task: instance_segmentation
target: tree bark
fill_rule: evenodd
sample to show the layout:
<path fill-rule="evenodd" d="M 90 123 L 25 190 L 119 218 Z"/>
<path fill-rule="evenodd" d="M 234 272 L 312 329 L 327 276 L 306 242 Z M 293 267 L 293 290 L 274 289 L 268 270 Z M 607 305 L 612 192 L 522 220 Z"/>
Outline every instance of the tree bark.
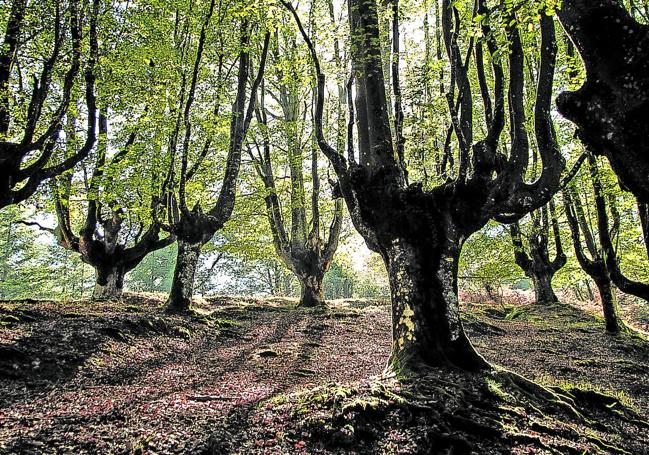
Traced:
<path fill-rule="evenodd" d="M 599 291 L 605 322 L 607 332 L 614 334 L 620 333 L 625 326 L 620 317 L 619 312 L 616 295 L 609 277 L 599 277 L 594 279 Z"/>
<path fill-rule="evenodd" d="M 552 285 L 553 272 L 549 270 L 539 270 L 531 273 L 531 279 L 534 285 L 536 304 L 541 304 L 550 305 L 559 303 L 559 300 L 554 291 Z"/>
<path fill-rule="evenodd" d="M 319 307 L 324 307 L 325 303 L 324 288 L 323 284 L 324 276 L 323 274 L 314 274 L 310 275 L 300 276 L 301 296 L 299 306 L 308 308 Z"/>
<path fill-rule="evenodd" d="M 564 0 L 558 16 L 565 30 L 581 54 L 586 68 L 586 82 L 578 91 L 562 93 L 557 100 L 557 108 L 562 115 L 575 123 L 578 127 L 577 134 L 587 147 L 594 153 L 608 158 L 622 185 L 627 188 L 643 202 L 649 202 L 649 143 L 645 140 L 649 134 L 649 51 L 649 27 L 635 21 L 619 0 Z"/>
<path fill-rule="evenodd" d="M 202 244 L 193 244 L 179 239 L 176 263 L 171 291 L 167 301 L 167 310 L 171 312 L 187 312 L 191 311 L 195 276 Z"/>
<path fill-rule="evenodd" d="M 647 259 L 649 259 L 649 204 L 643 203 L 638 202 L 638 208 L 643 236 L 643 240 L 645 245 L 646 253 L 647 251 Z"/>
<path fill-rule="evenodd" d="M 125 270 L 119 267 L 112 267 L 105 270 L 98 268 L 95 269 L 96 279 L 95 285 L 92 296 L 92 301 L 111 301 L 120 299 L 123 291 L 124 284 Z"/>
<path fill-rule="evenodd" d="M 487 362 L 476 352 L 466 335 L 461 324 L 457 283 L 457 273 L 460 251 L 459 243 L 446 242 L 444 246 L 437 245 L 435 239 L 431 235 L 414 242 L 396 238 L 389 249 L 383 254 L 389 276 L 391 290 L 392 310 L 393 343 L 389 366 L 397 372 L 403 369 L 416 370 L 425 365 L 453 365 L 468 371 L 478 371 L 488 367 Z"/>

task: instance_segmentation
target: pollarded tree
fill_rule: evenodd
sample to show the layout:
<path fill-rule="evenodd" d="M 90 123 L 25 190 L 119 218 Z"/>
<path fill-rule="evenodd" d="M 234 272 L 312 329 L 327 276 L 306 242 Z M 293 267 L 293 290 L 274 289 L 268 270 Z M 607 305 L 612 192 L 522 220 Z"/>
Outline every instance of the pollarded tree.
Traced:
<path fill-rule="evenodd" d="M 649 26 L 637 22 L 619 0 L 563 0 L 557 16 L 584 60 L 586 71 L 586 82 L 576 91 L 562 94 L 557 101 L 559 112 L 578 126 L 578 135 L 591 152 L 608 158 L 622 185 L 627 188 L 643 202 L 649 203 L 649 144 L 646 139 L 649 135 Z"/>
<path fill-rule="evenodd" d="M 563 251 L 559 227 L 554 202 L 550 200 L 549 204 L 531 213 L 532 227 L 525 237 L 528 242 L 524 242 L 519 222 L 510 224 L 510 230 L 516 262 L 528 278 L 532 281 L 535 292 L 535 300 L 537 304 L 558 304 L 559 300 L 556 295 L 552 286 L 552 280 L 554 276 L 567 262 L 567 258 Z M 555 258 L 551 260 L 550 241 L 550 229 L 552 229 L 555 253 Z"/>
<path fill-rule="evenodd" d="M 290 225 L 289 229 L 280 201 L 280 192 L 276 184 L 272 153 L 274 139 L 270 134 L 265 102 L 266 86 L 262 89 L 260 106 L 257 113 L 263 137 L 255 155 L 250 148 L 249 153 L 266 191 L 265 203 L 276 252 L 282 261 L 295 275 L 299 281 L 301 289 L 300 306 L 311 307 L 324 305 L 325 301 L 323 285 L 324 276 L 330 266 L 337 248 L 342 225 L 343 200 L 336 197 L 333 217 L 325 240 L 322 235 L 321 194 L 318 157 L 319 151 L 303 121 L 309 108 L 303 101 L 308 94 L 300 77 L 296 62 L 295 36 L 279 37 L 274 54 L 276 66 L 277 80 L 271 83 L 273 96 L 281 111 L 280 122 L 282 141 L 287 153 L 290 184 Z M 310 147 L 311 189 L 310 220 L 307 215 L 306 190 L 304 172 L 305 148 Z"/>
<path fill-rule="evenodd" d="M 39 1 L 15 0 L 10 3 L 3 3 L 2 9 L 8 8 L 4 39 L 0 52 L 0 208 L 26 200 L 36 192 L 42 182 L 71 169 L 88 155 L 96 139 L 95 67 L 98 59 L 98 30 L 97 23 L 100 1 L 82 2 L 78 0 L 60 1 Z M 76 91 L 84 89 L 85 93 L 87 132 L 85 143 L 71 155 L 59 158 L 56 154 L 56 144 L 62 131 L 64 119 Z M 31 85 L 22 80 L 26 69 L 30 73 Z M 83 67 L 85 87 L 78 80 Z M 89 49 L 84 60 L 84 49 Z"/>
<path fill-rule="evenodd" d="M 192 34 L 191 19 L 189 15 L 176 21 L 184 24 L 175 43 L 186 62 L 181 68 L 180 87 L 177 106 L 172 112 L 175 124 L 172 129 L 169 142 L 170 162 L 169 171 L 164 184 L 165 191 L 173 193 L 169 200 L 169 209 L 173 214 L 174 222 L 164 227 L 178 238 L 178 251 L 172 287 L 167 304 L 168 311 L 179 312 L 190 312 L 195 276 L 201 249 L 228 220 L 233 212 L 242 149 L 247 131 L 253 118 L 257 91 L 263 76 L 270 37 L 269 32 L 264 32 L 256 77 L 252 83 L 248 102 L 248 86 L 252 66 L 251 51 L 258 46 L 252 40 L 254 26 L 251 22 L 251 12 L 244 7 L 240 12 L 211 0 L 208 4 L 200 28 L 195 51 L 191 52 Z M 228 150 L 223 179 L 217 200 L 208 211 L 204 212 L 199 201 L 190 209 L 187 195 L 190 182 L 212 150 L 220 145 L 208 128 L 197 128 L 193 114 L 200 89 L 204 88 L 209 94 L 210 81 L 200 80 L 208 63 L 217 69 L 217 83 L 227 85 L 223 81 L 229 79 L 229 72 L 225 58 L 223 37 L 228 35 L 227 29 L 237 28 L 241 31 L 238 46 L 238 72 L 235 89 L 236 96 L 232 108 L 229 136 L 225 144 Z M 207 55 L 211 42 L 207 39 L 214 36 L 214 29 L 219 40 L 214 61 L 207 62 Z M 190 163 L 190 154 L 196 147 L 201 135 L 196 132 L 204 129 L 202 143 L 193 163 Z M 216 94 L 213 110 L 214 117 L 219 116 L 222 103 L 220 94 Z M 180 171 L 176 170 L 176 153 L 180 154 Z M 259 15 L 264 13 L 253 8 Z"/>
<path fill-rule="evenodd" d="M 491 39 L 486 40 L 491 58 L 495 98 L 486 89 L 482 93 L 486 111 L 487 135 L 481 140 L 473 142 L 473 102 L 467 72 L 467 62 L 461 54 L 458 42 L 460 14 L 450 1 L 443 1 L 443 23 L 451 62 L 453 90 L 457 89 L 458 96 L 449 101 L 455 133 L 459 145 L 457 174 L 431 190 L 425 190 L 421 184 L 407 184 L 405 159 L 395 145 L 402 141 L 398 136 L 394 139 L 387 107 L 375 0 L 349 0 L 349 12 L 352 46 L 352 62 L 356 93 L 355 106 L 358 154 L 351 149 L 346 158 L 326 141 L 322 126 L 325 91 L 325 77 L 320 68 L 316 50 L 292 6 L 284 1 L 293 14 L 311 51 L 318 79 L 315 128 L 319 146 L 332 163 L 354 224 L 371 248 L 381 254 L 389 274 L 392 296 L 393 344 L 390 364 L 398 368 L 417 369 L 426 365 L 452 365 L 472 371 L 488 368 L 488 364 L 475 350 L 464 332 L 460 318 L 457 282 L 458 263 L 463 243 L 491 219 L 512 222 L 547 203 L 560 186 L 564 160 L 560 153 L 550 116 L 556 53 L 554 18 L 540 12 L 542 40 L 535 111 L 535 132 L 544 172 L 532 184 L 526 181 L 530 151 L 525 127 L 524 86 L 524 56 L 514 9 L 504 6 L 502 13 L 510 45 L 508 90 L 510 143 L 508 157 L 497 149 L 505 124 L 505 80 L 503 68 L 495 57 L 496 45 Z M 482 22 L 485 37 L 492 36 L 490 26 Z M 480 1 L 478 11 L 484 17 L 489 13 Z M 391 76 L 396 87 L 400 83 L 396 73 Z M 484 59 L 479 59 L 477 65 L 485 66 Z M 399 38 L 395 32 L 393 39 L 396 44 Z"/>
<path fill-rule="evenodd" d="M 619 314 L 616 291 L 608 271 L 602 251 L 597 244 L 584 212 L 583 204 L 578 193 L 571 188 L 563 191 L 563 198 L 566 216 L 570 229 L 576 257 L 581 267 L 594 281 L 598 289 L 602 306 L 607 331 L 611 333 L 619 333 L 625 326 Z M 585 251 L 581 237 L 583 233 L 586 247 Z"/>
<path fill-rule="evenodd" d="M 590 155 L 589 160 L 590 180 L 592 185 L 597 217 L 597 233 L 606 267 L 611 280 L 622 292 L 641 298 L 649 303 L 649 284 L 644 283 L 630 279 L 622 271 L 618 252 L 615 247 L 612 235 L 620 235 L 621 221 L 615 194 L 611 193 L 607 195 L 603 186 L 596 158 Z M 609 211 L 611 212 L 613 223 L 609 222 Z"/>
<path fill-rule="evenodd" d="M 54 187 L 55 207 L 58 223 L 53 232 L 56 236 L 60 245 L 79 254 L 83 262 L 92 266 L 95 271 L 95 286 L 92 296 L 93 300 L 114 300 L 120 298 L 123 290 L 125 275 L 136 267 L 149 253 L 168 246 L 176 240 L 172 235 L 160 238 L 161 229 L 157 214 L 163 207 L 160 202 L 164 199 L 164 195 L 152 195 L 148 202 L 145 197 L 136 196 L 132 206 L 149 206 L 148 216 L 135 208 L 130 208 L 120 202 L 119 197 L 115 197 L 115 170 L 126 157 L 133 147 L 137 137 L 136 133 L 131 133 L 122 149 L 108 159 L 109 140 L 108 135 L 108 119 L 102 110 L 99 116 L 99 137 L 94 168 L 86 189 L 87 204 L 81 228 L 78 235 L 73 227 L 71 212 L 71 198 L 73 183 L 73 175 L 69 173 L 59 178 Z M 151 173 L 150 177 L 144 184 L 156 188 L 157 169 L 141 169 L 138 178 L 142 179 L 146 173 Z M 137 180 L 133 177 L 129 183 L 134 187 L 127 190 L 138 195 L 148 193 L 139 189 Z M 74 132 L 66 132 L 72 137 Z"/>

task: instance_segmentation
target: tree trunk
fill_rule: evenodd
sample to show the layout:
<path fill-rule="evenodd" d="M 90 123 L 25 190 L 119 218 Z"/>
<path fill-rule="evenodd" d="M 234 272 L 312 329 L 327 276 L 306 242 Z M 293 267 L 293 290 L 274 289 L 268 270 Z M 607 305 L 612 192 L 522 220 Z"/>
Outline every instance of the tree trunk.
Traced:
<path fill-rule="evenodd" d="M 393 344 L 389 367 L 398 372 L 404 369 L 416 371 L 423 366 L 452 365 L 468 371 L 478 371 L 489 367 L 487 362 L 476 352 L 466 335 L 461 325 L 457 283 L 457 271 L 461 247 L 459 243 L 440 247 L 435 245 L 435 239 L 432 235 L 428 238 L 422 238 L 417 242 L 408 242 L 398 238 L 392 241 L 391 246 L 384 254 L 384 261 L 388 271 L 391 288 L 392 310 Z"/>
<path fill-rule="evenodd" d="M 620 0 L 565 0 L 558 12 L 559 20 L 582 56 L 586 69 L 586 81 L 578 91 L 561 93 L 557 101 L 557 108 L 560 113 L 577 125 L 577 134 L 591 152 L 608 158 L 621 183 L 643 202 L 649 203 L 649 159 L 649 143 L 646 139 L 649 134 L 649 35 L 649 27 L 634 21 Z"/>
<path fill-rule="evenodd" d="M 617 298 L 610 279 L 608 278 L 596 278 L 595 282 L 598 288 L 601 300 L 604 318 L 607 332 L 614 334 L 620 333 L 625 327 L 619 315 L 619 311 L 617 302 Z"/>
<path fill-rule="evenodd" d="M 171 312 L 187 312 L 191 310 L 194 284 L 197 267 L 202 245 L 199 243 L 193 244 L 179 239 L 176 263 L 171 291 L 167 303 L 167 310 Z"/>
<path fill-rule="evenodd" d="M 553 275 L 550 271 L 544 270 L 542 271 L 536 271 L 531 273 L 531 279 L 534 287 L 536 303 L 546 305 L 558 304 L 559 301 L 553 289 L 552 284 Z"/>
<path fill-rule="evenodd" d="M 321 307 L 325 305 L 325 300 L 323 283 L 324 275 L 313 275 L 300 277 L 301 295 L 299 306 L 308 308 L 313 307 Z"/>
<path fill-rule="evenodd" d="M 120 300 L 123 291 L 125 272 L 122 268 L 115 267 L 117 268 L 110 268 L 106 270 L 102 270 L 98 268 L 95 269 L 96 279 L 95 285 L 92 296 L 92 301 L 99 301 Z"/>

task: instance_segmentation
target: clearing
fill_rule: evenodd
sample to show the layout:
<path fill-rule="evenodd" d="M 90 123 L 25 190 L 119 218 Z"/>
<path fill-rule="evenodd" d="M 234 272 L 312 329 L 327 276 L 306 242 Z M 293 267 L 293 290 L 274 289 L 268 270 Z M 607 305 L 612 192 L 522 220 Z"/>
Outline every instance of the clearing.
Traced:
<path fill-rule="evenodd" d="M 643 453 L 649 446 L 649 371 L 649 343 L 636 336 L 612 337 L 604 334 L 602 321 L 572 306 L 473 306 L 466 318 L 467 332 L 486 359 L 545 384 L 551 396 L 540 399 L 538 390 L 501 372 L 485 379 L 448 371 L 430 371 L 430 382 L 419 379 L 406 388 L 389 379 L 379 379 L 390 349 L 389 307 L 374 301 L 333 301 L 327 310 L 294 309 L 294 301 L 284 299 L 222 298 L 204 301 L 200 308 L 214 312 L 208 316 L 190 318 L 163 314 L 156 296 L 131 295 L 118 303 L 1 302 L 0 312 L 0 453 L 40 454 L 45 453 L 280 453 Z M 559 396 L 561 405 L 544 407 Z"/>

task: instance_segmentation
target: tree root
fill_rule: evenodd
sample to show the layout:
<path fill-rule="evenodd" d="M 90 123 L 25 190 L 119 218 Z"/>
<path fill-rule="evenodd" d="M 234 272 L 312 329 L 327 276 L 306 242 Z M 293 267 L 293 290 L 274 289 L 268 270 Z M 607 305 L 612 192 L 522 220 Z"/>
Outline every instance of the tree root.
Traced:
<path fill-rule="evenodd" d="M 598 424 L 599 416 L 593 416 L 586 405 L 590 400 L 603 403 L 601 411 L 608 412 L 610 419 L 619 419 L 636 428 L 640 425 L 632 420 L 632 414 L 625 414 L 626 420 L 609 408 L 612 402 L 621 407 L 619 400 L 599 393 L 594 394 L 543 386 L 510 371 L 499 369 L 479 374 L 469 374 L 455 370 L 438 369 L 400 381 L 395 378 L 378 378 L 370 382 L 346 388 L 333 384 L 318 388 L 299 396 L 297 408 L 296 398 L 287 398 L 283 405 L 291 409 L 301 438 L 318 441 L 318 447 L 327 447 L 334 451 L 343 447 L 354 447 L 356 453 L 381 453 L 384 439 L 393 432 L 403 434 L 418 447 L 448 448 L 453 453 L 509 453 L 513 447 L 532 445 L 543 451 L 560 454 L 600 452 L 626 454 L 626 450 L 617 445 L 632 438 L 624 434 L 628 426 Z"/>

